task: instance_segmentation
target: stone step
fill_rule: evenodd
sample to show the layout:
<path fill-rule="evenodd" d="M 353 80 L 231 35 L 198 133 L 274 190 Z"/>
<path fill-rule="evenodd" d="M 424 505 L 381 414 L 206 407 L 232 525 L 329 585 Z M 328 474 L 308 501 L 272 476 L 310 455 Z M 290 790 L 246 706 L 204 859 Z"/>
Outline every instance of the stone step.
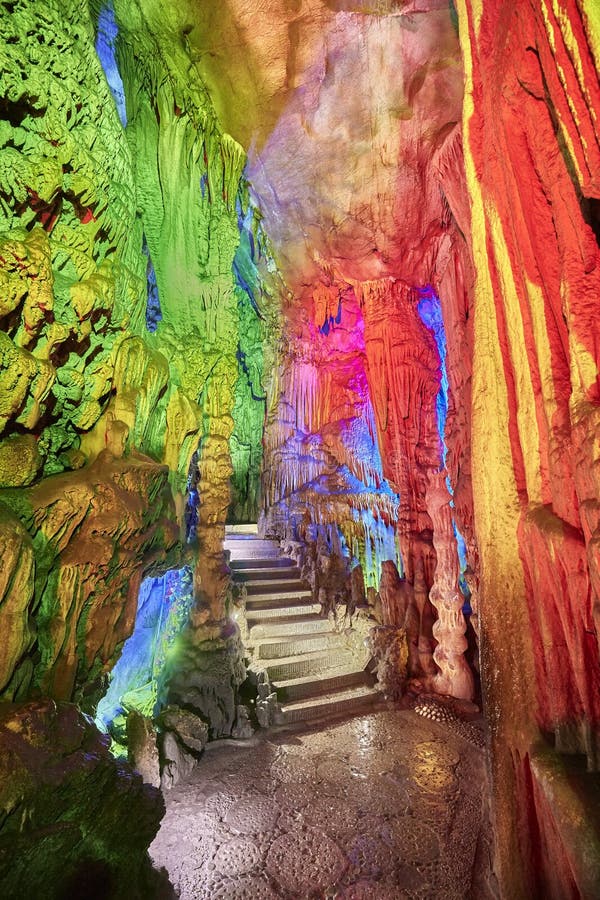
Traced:
<path fill-rule="evenodd" d="M 229 542 L 225 542 L 224 549 L 230 551 L 230 561 L 236 561 L 240 560 L 251 561 L 256 565 L 256 560 L 269 560 L 269 564 L 273 566 L 275 560 L 280 558 L 279 553 L 279 549 L 259 548 L 255 548 L 245 546 L 233 549 Z"/>
<path fill-rule="evenodd" d="M 283 578 L 274 580 L 270 579 L 250 582 L 246 583 L 246 589 L 249 596 L 273 594 L 284 592 L 288 594 L 291 592 L 304 591 L 308 590 L 307 586 L 298 578 Z"/>
<path fill-rule="evenodd" d="M 363 685 L 354 688 L 320 697 L 300 700 L 280 706 L 284 724 L 340 715 L 349 715 L 370 708 L 379 702 L 381 698 L 380 692 L 371 687 Z"/>
<path fill-rule="evenodd" d="M 250 642 L 258 642 L 266 638 L 283 636 L 328 633 L 331 627 L 328 619 L 315 616 L 287 616 L 278 620 L 255 623 L 249 627 Z"/>
<path fill-rule="evenodd" d="M 260 639 L 255 646 L 255 655 L 262 660 L 277 659 L 301 654 L 315 650 L 327 650 L 342 646 L 342 636 L 335 632 L 325 632 L 317 635 L 307 634 L 287 634 L 272 638 Z"/>
<path fill-rule="evenodd" d="M 291 679 L 300 677 L 317 675 L 325 673 L 332 674 L 336 669 L 340 671 L 351 667 L 355 662 L 351 651 L 337 649 L 326 651 L 311 651 L 263 662 L 260 667 L 266 670 L 270 681 Z"/>
<path fill-rule="evenodd" d="M 313 603 L 312 596 L 303 597 L 294 595 L 290 597 L 282 597 L 272 594 L 258 596 L 256 595 L 249 595 L 246 600 L 246 608 L 248 616 L 252 617 L 258 610 L 269 609 L 276 610 L 297 605 L 305 605 Z"/>
<path fill-rule="evenodd" d="M 230 559 L 229 565 L 232 570 L 236 572 L 245 572 L 250 570 L 265 569 L 284 569 L 296 566 L 292 559 L 285 557 L 275 557 L 271 556 L 266 558 L 255 557 L 250 557 L 243 559 Z"/>
<path fill-rule="evenodd" d="M 312 600 L 312 591 L 305 589 L 290 591 L 279 591 L 270 593 L 252 594 L 248 595 L 246 603 L 247 609 L 261 608 L 261 606 L 270 605 L 286 604 L 292 600 Z"/>
<path fill-rule="evenodd" d="M 234 567 L 233 577 L 236 583 L 254 583 L 257 581 L 265 581 L 269 582 L 273 580 L 288 579 L 294 579 L 298 580 L 300 577 L 300 570 L 296 565 L 285 567 L 280 566 L 272 567 L 266 566 L 263 568 L 246 568 L 240 569 Z"/>
<path fill-rule="evenodd" d="M 300 600 L 297 604 L 289 603 L 286 605 L 268 606 L 260 607 L 256 609 L 247 609 L 247 621 L 249 626 L 266 620 L 268 621 L 291 616 L 301 616 L 318 615 L 321 610 L 320 604 L 306 603 Z"/>
<path fill-rule="evenodd" d="M 258 527 L 257 523 L 248 523 L 244 524 L 225 525 L 225 534 L 229 536 L 237 534 L 247 534 L 258 535 Z"/>
<path fill-rule="evenodd" d="M 225 535 L 224 545 L 229 545 L 233 548 L 244 548 L 244 547 L 256 549 L 262 548 L 271 550 L 272 549 L 281 550 L 280 545 L 278 541 L 260 538 L 252 535 L 240 534 Z"/>
<path fill-rule="evenodd" d="M 349 668 L 344 670 L 334 670 L 330 676 L 326 671 L 320 675 L 311 675 L 276 681 L 272 683 L 273 689 L 277 691 L 279 703 L 287 703 L 298 700 L 321 696 L 334 692 L 345 690 L 361 685 L 374 686 L 374 677 L 364 669 Z"/>

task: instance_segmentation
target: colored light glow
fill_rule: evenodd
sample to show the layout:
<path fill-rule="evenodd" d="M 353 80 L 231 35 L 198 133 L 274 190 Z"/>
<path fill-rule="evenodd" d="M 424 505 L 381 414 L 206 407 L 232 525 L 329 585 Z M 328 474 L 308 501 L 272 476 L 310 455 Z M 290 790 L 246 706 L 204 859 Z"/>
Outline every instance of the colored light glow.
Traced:
<path fill-rule="evenodd" d="M 320 327 L 321 334 L 328 335 L 330 331 L 337 323 L 338 326 L 341 322 L 342 316 L 342 304 L 340 300 L 338 307 L 338 310 L 335 316 L 328 316 L 324 322 Z"/>
<path fill-rule="evenodd" d="M 146 327 L 149 332 L 155 332 L 158 326 L 158 322 L 162 319 L 162 314 L 158 292 L 155 270 L 150 256 L 145 237 L 144 236 L 143 247 L 143 251 L 147 258 L 147 295 L 146 318 Z"/>
<path fill-rule="evenodd" d="M 116 41 L 118 34 L 118 28 L 112 3 L 107 3 L 101 8 L 98 18 L 98 28 L 96 44 L 96 50 L 106 77 L 110 90 L 115 102 L 122 125 L 126 127 L 127 121 L 124 87 L 118 67 L 115 52 Z"/>
<path fill-rule="evenodd" d="M 111 673 L 108 691 L 97 706 L 96 723 L 105 732 L 116 717 L 132 707 L 148 716 L 156 715 L 165 702 L 165 687 L 166 663 L 176 645 L 177 638 L 187 622 L 193 599 L 191 570 L 186 567 L 180 570 L 170 570 L 161 577 L 144 579 L 140 588 L 138 599 L 138 609 L 133 633 L 125 643 L 120 657 Z"/>
<path fill-rule="evenodd" d="M 236 199 L 237 225 L 239 232 L 239 242 L 233 259 L 232 270 L 238 307 L 239 335 L 236 355 L 238 367 L 233 414 L 234 428 L 230 441 L 233 474 L 231 479 L 232 501 L 229 511 L 229 521 L 256 521 L 258 514 L 259 483 L 263 449 L 262 439 L 266 397 L 263 386 L 264 357 L 263 352 L 263 324 L 260 306 L 264 301 L 264 287 L 258 265 L 261 252 L 260 220 L 255 209 L 241 186 Z"/>
<path fill-rule="evenodd" d="M 455 521 L 453 519 L 453 526 L 455 535 L 457 542 L 458 552 L 460 564 L 461 572 L 465 570 L 467 566 L 466 546 L 465 541 L 457 526 Z"/>
<path fill-rule="evenodd" d="M 305 353 L 293 360 L 284 389 L 286 400 L 291 408 L 295 430 L 291 436 L 285 428 L 280 438 L 282 450 L 279 464 L 269 478 L 269 502 L 280 502 L 287 508 L 291 496 L 297 493 L 304 507 L 309 506 L 317 534 L 327 536 L 328 545 L 347 559 L 351 567 L 360 564 L 366 587 L 378 588 L 382 561 L 391 560 L 403 571 L 395 530 L 400 498 L 385 477 L 374 412 L 366 370 L 365 327 L 361 309 L 353 290 L 346 285 L 333 283 L 327 275 L 305 293 L 311 304 L 302 325 Z M 300 539 L 316 540 L 299 510 Z"/>
<path fill-rule="evenodd" d="M 363 570 L 363 575 L 366 587 L 373 587 L 378 590 L 380 580 L 382 563 L 389 560 L 393 561 L 397 566 L 399 574 L 403 578 L 403 564 L 397 540 L 396 531 L 393 525 L 387 524 L 374 516 L 371 510 L 355 510 L 354 521 L 360 521 L 364 530 L 364 560 L 360 560 Z"/>
<path fill-rule="evenodd" d="M 466 580 L 465 573 L 468 565 L 466 543 L 456 524 L 456 522 L 453 518 L 452 523 L 457 545 L 460 569 L 459 582 L 459 587 L 465 599 L 465 604 L 462 611 L 466 614 L 471 614 L 470 602 L 471 592 Z"/>
<path fill-rule="evenodd" d="M 446 466 L 447 449 L 445 438 L 445 429 L 448 411 L 448 402 L 449 384 L 446 359 L 447 355 L 447 344 L 440 300 L 431 287 L 428 286 L 421 291 L 421 299 L 418 306 L 419 315 L 424 324 L 433 332 L 440 358 L 441 378 L 440 387 L 436 402 L 436 408 L 438 429 L 442 450 L 442 458 Z M 470 592 L 464 574 L 467 567 L 467 554 L 465 542 L 453 517 L 452 522 L 456 541 L 460 567 L 459 586 L 467 602 L 470 596 Z M 449 476 L 446 476 L 446 483 L 450 496 L 454 496 Z M 455 507 L 452 500 L 450 506 Z"/>
<path fill-rule="evenodd" d="M 440 300 L 430 286 L 421 290 L 421 299 L 418 305 L 419 316 L 426 327 L 432 331 L 434 336 L 440 357 L 441 381 L 436 403 L 436 407 L 438 430 L 443 451 L 442 455 L 445 466 L 447 449 L 444 438 L 445 428 L 448 410 L 448 399 L 449 385 L 446 362 L 447 344 Z"/>

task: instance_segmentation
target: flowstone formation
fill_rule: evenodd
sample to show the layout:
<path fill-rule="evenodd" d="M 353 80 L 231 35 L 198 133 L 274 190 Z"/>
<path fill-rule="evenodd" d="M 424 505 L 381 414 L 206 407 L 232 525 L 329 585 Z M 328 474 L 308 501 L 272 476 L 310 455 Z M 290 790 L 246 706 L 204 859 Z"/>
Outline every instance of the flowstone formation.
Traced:
<path fill-rule="evenodd" d="M 0 622 L 5 636 L 0 674 L 3 699 L 13 700 L 36 694 L 62 700 L 76 700 L 91 713 L 103 692 L 103 678 L 120 645 L 132 632 L 143 564 L 149 567 L 178 540 L 165 469 L 134 455 L 118 461 L 105 451 L 90 465 L 75 473 L 64 473 L 20 491 L 8 490 L 1 492 L 2 526 L 5 537 L 3 567 L 3 601 L 0 607 Z M 155 500 L 150 508 L 147 504 L 148 496 Z"/>
<path fill-rule="evenodd" d="M 4 195 L 1 212 L 2 268 L 7 302 L 3 320 L 3 381 L 2 502 L 20 522 L 12 528 L 17 542 L 7 544 L 5 594 L 1 614 L 9 616 L 11 659 L 2 679 L 5 699 L 23 698 L 33 689 L 60 699 L 80 698 L 112 665 L 118 649 L 133 627 L 139 583 L 145 569 L 165 560 L 165 552 L 178 538 L 157 401 L 164 394 L 170 371 L 166 357 L 151 349 L 145 340 L 146 260 L 142 252 L 142 224 L 136 212 L 136 190 L 132 156 L 95 51 L 92 20 L 79 5 L 18 3 L 4 5 L 0 21 L 4 59 L 2 80 Z M 26 580 L 25 590 L 9 575 L 13 564 Z M 33 547 L 35 560 L 19 554 L 19 544 Z"/>
<path fill-rule="evenodd" d="M 243 515 L 255 512 L 264 397 L 261 383 L 264 333 L 260 312 L 263 284 L 259 268 L 268 254 L 258 215 L 241 180 L 245 156 L 240 146 L 220 129 L 200 79 L 186 78 L 193 61 L 177 40 L 157 51 L 157 10 L 150 4 L 124 9 L 101 6 L 96 35 L 93 20 L 79 5 L 34 4 L 23 1 L 9 4 L 2 16 L 4 121 L 2 233 L 3 323 L 3 401 L 0 473 L 3 501 L 22 520 L 35 544 L 37 531 L 71 529 L 61 539 L 48 582 L 61 581 L 62 551 L 87 514 L 89 470 L 109 472 L 124 458 L 133 478 L 120 488 L 140 495 L 128 504 L 147 529 L 138 553 L 127 549 L 137 567 L 122 620 L 97 672 L 106 672 L 133 621 L 138 581 L 176 542 L 176 521 L 183 533 L 185 497 L 190 485 L 188 537 L 199 544 L 206 563 L 195 587 L 211 622 L 223 619 L 222 530 L 229 506 L 233 455 L 236 475 L 234 505 Z M 61 472 L 71 472 L 70 481 L 52 482 L 70 498 L 62 510 L 48 489 L 54 523 L 44 530 L 36 504 L 43 493 L 13 491 Z M 90 505 L 115 519 L 105 525 L 106 541 L 125 542 L 116 523 L 128 521 L 108 494 Z M 41 573 L 36 579 L 33 606 L 42 608 L 47 619 L 59 614 L 43 598 L 46 587 Z M 89 632 L 96 614 L 85 599 L 76 614 L 62 612 L 75 628 L 82 613 Z M 60 522 L 80 504 L 83 510 L 66 524 Z M 27 639 L 12 655 L 25 656 Z M 124 583 L 132 577 L 119 559 Z M 92 542 L 84 550 L 94 565 Z"/>

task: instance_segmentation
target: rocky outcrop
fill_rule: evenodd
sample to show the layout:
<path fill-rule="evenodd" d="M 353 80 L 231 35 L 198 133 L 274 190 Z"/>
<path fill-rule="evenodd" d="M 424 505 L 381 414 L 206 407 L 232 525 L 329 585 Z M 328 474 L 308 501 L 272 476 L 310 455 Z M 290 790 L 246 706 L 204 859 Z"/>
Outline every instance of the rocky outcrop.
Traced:
<path fill-rule="evenodd" d="M 168 706 L 161 712 L 157 723 L 160 729 L 161 769 L 160 783 L 163 788 L 168 789 L 189 774 L 195 766 L 208 740 L 208 726 L 199 716 L 192 712 L 175 706 Z"/>
<path fill-rule="evenodd" d="M 0 704 L 0 807 L 3 813 L 0 825 L 0 889 L 4 897 L 15 897 L 22 893 L 57 900 L 64 897 L 146 898 L 159 896 L 160 882 L 152 869 L 146 850 L 156 831 L 165 809 L 160 792 L 146 784 L 125 764 L 114 759 L 108 749 L 108 741 L 73 704 L 40 701 L 23 704 Z M 160 896 L 170 896 L 163 884 Z"/>
<path fill-rule="evenodd" d="M 407 635 L 405 628 L 389 626 L 374 626 L 369 633 L 369 647 L 377 666 L 376 671 L 378 686 L 387 698 L 394 700 L 400 700 L 405 692 L 409 674 L 409 653 Z"/>
<path fill-rule="evenodd" d="M 179 652 L 170 673 L 169 684 L 169 703 L 182 707 L 200 717 L 209 724 L 209 734 L 212 739 L 230 736 L 236 721 L 237 709 L 237 691 L 247 675 L 243 660 L 244 652 L 236 624 L 230 619 L 221 629 L 214 625 L 211 632 L 204 628 L 204 639 L 200 644 L 197 639 L 198 633 L 189 628 L 181 637 Z"/>
<path fill-rule="evenodd" d="M 156 787 L 160 787 L 160 765 L 156 731 L 151 719 L 143 716 L 134 709 L 127 715 L 126 726 L 126 733 L 128 753 L 128 760 L 134 770 L 140 774 L 144 782 Z"/>

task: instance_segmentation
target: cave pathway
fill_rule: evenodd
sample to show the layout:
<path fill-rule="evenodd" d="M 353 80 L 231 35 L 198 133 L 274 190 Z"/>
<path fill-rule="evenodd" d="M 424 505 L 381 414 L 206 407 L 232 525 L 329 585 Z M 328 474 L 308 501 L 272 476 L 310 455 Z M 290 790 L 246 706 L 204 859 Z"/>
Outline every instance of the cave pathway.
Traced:
<path fill-rule="evenodd" d="M 239 747 L 217 742 L 209 747 L 189 779 L 166 792 L 166 816 L 150 851 L 155 866 L 164 867 L 182 900 L 268 900 L 272 898 L 325 898 L 382 900 L 487 897 L 488 830 L 483 824 L 484 766 L 481 733 L 474 725 L 456 724 L 457 731 L 417 715 L 413 710 L 389 709 L 326 725 L 280 729 Z"/>
<path fill-rule="evenodd" d="M 244 644 L 251 657 L 251 667 L 260 679 L 259 690 L 274 691 L 278 702 L 277 720 L 285 724 L 336 715 L 366 712 L 375 705 L 380 696 L 374 686 L 375 680 L 368 670 L 370 654 L 357 632 L 345 626 L 336 625 L 332 616 L 323 615 L 320 604 L 315 602 L 309 585 L 302 581 L 300 570 L 295 562 L 282 554 L 279 542 L 258 537 L 257 525 L 229 526 L 226 530 L 225 548 L 229 553 L 234 585 L 245 590 L 244 613 L 246 623 Z"/>

